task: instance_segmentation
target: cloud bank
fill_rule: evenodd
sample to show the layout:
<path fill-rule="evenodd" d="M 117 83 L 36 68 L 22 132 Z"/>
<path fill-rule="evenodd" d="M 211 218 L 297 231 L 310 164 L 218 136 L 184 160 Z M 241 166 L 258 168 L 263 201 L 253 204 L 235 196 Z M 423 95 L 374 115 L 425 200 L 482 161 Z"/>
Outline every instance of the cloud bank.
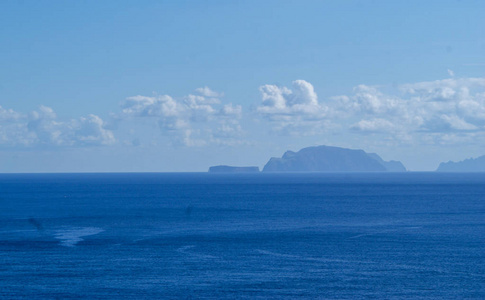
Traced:
<path fill-rule="evenodd" d="M 332 97 L 323 102 L 319 101 L 312 84 L 303 80 L 295 80 L 291 88 L 266 85 L 260 86 L 261 100 L 255 111 L 272 126 L 273 130 L 282 134 L 295 133 L 302 135 L 320 135 L 324 133 L 345 133 L 385 135 L 399 142 L 432 143 L 450 143 L 454 141 L 463 141 L 463 137 L 473 137 L 485 133 L 485 78 L 453 78 L 442 80 L 404 84 L 391 94 L 384 92 L 377 86 L 360 85 L 355 87 L 352 94 Z"/>
<path fill-rule="evenodd" d="M 167 138 L 171 145 L 188 147 L 214 145 L 224 145 L 233 146 L 250 143 L 255 135 L 264 135 L 332 136 L 360 135 L 368 139 L 392 141 L 396 144 L 431 145 L 469 143 L 476 143 L 485 137 L 485 78 L 459 78 L 453 77 L 449 79 L 403 84 L 394 88 L 364 85 L 358 85 L 348 94 L 320 99 L 314 86 L 305 80 L 295 80 L 289 87 L 266 84 L 259 87 L 260 98 L 252 110 L 243 111 L 243 106 L 223 101 L 224 95 L 207 87 L 198 88 L 191 94 L 181 97 L 174 97 L 169 95 L 135 96 L 126 98 L 111 116 L 110 123 L 136 124 L 141 123 L 153 124 L 143 129 L 147 131 L 156 126 L 157 136 Z M 114 135 L 122 134 L 121 129 L 107 126 L 107 122 L 94 114 L 67 120 L 59 118 L 51 107 L 43 106 L 29 113 L 22 113 L 0 106 L 0 147 L 74 147 L 107 146 L 119 144 Z M 133 145 L 140 145 L 140 140 L 133 129 Z M 248 132 L 242 124 L 252 124 L 253 132 Z"/>

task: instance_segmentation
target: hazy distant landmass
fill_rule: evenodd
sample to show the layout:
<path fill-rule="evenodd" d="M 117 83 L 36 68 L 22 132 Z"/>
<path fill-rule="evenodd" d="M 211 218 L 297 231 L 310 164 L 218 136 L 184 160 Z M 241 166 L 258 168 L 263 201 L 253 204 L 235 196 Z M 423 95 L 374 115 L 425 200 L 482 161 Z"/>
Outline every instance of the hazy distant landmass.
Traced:
<path fill-rule="evenodd" d="M 255 166 L 240 167 L 223 165 L 218 165 L 220 166 L 212 166 L 209 168 L 209 172 L 212 173 L 250 173 L 259 172 L 259 167 Z"/>
<path fill-rule="evenodd" d="M 362 150 L 357 150 L 328 146 L 316 146 L 304 148 L 297 152 L 288 151 L 280 158 L 272 157 L 263 168 L 263 172 L 384 172 L 388 171 L 393 172 L 403 172 L 407 170 L 400 161 L 392 161 L 386 162 L 378 155 L 374 153 L 367 153 Z"/>
<path fill-rule="evenodd" d="M 404 172 L 407 170 L 406 169 L 403 164 L 399 161 L 393 161 L 395 160 L 388 161 L 384 161 L 380 156 L 375 153 L 367 153 L 368 156 L 376 160 L 383 165 L 386 169 L 386 171 L 393 172 Z"/>
<path fill-rule="evenodd" d="M 476 158 L 472 158 L 468 159 L 458 162 L 454 162 L 450 161 L 445 163 L 445 162 L 441 163 L 436 171 L 441 172 L 485 172 L 485 155 Z"/>

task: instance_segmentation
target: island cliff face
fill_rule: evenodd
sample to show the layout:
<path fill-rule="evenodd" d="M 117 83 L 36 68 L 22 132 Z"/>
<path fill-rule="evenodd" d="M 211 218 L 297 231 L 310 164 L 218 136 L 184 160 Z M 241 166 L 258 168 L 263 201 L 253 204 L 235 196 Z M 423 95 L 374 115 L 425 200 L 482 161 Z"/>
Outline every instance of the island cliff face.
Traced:
<path fill-rule="evenodd" d="M 396 161 L 385 162 L 377 154 L 373 153 L 369 154 L 362 150 L 356 150 L 337 147 L 325 146 L 312 147 L 304 148 L 297 152 L 288 151 L 280 158 L 271 158 L 263 168 L 263 172 L 384 172 L 388 171 L 395 172 L 402 172 L 406 171 L 405 167 L 400 162 Z"/>
<path fill-rule="evenodd" d="M 458 162 L 454 162 L 450 161 L 445 163 L 445 162 L 441 163 L 436 171 L 441 172 L 485 172 L 485 155 L 474 159 L 473 158 L 467 159 L 463 161 Z"/>
<path fill-rule="evenodd" d="M 259 167 L 255 166 L 243 167 L 239 167 L 223 165 L 219 165 L 221 166 L 213 166 L 209 168 L 209 172 L 212 173 L 250 173 L 259 172 Z"/>

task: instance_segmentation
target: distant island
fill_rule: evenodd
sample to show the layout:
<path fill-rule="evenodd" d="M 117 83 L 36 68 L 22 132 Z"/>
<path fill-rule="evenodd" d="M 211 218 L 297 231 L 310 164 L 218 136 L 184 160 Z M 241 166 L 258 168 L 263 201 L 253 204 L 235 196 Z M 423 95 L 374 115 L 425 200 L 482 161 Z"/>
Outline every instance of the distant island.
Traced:
<path fill-rule="evenodd" d="M 400 161 L 392 161 L 386 162 L 378 155 L 374 153 L 367 153 L 362 150 L 357 150 L 328 146 L 316 146 L 304 148 L 297 152 L 289 151 L 285 152 L 281 158 L 272 157 L 263 168 L 263 172 L 404 172 L 407 170 Z"/>
<path fill-rule="evenodd" d="M 265 172 L 404 172 L 407 170 L 400 161 L 385 161 L 378 155 L 374 153 L 366 153 L 365 151 L 328 146 L 316 146 L 301 149 L 297 152 L 289 151 L 285 152 L 281 158 L 272 158 L 267 162 L 262 171 Z M 250 173 L 259 172 L 259 168 L 254 166 L 248 167 L 238 167 L 222 165 L 218 166 L 213 166 L 209 168 L 209 173 Z"/>
<path fill-rule="evenodd" d="M 472 158 L 468 159 L 458 162 L 454 162 L 450 161 L 441 163 L 436 171 L 439 172 L 485 172 L 485 155 L 476 158 Z"/>
<path fill-rule="evenodd" d="M 218 165 L 220 166 L 212 166 L 209 168 L 209 172 L 212 173 L 255 173 L 259 172 L 259 167 L 255 166 L 241 167 L 222 165 Z"/>

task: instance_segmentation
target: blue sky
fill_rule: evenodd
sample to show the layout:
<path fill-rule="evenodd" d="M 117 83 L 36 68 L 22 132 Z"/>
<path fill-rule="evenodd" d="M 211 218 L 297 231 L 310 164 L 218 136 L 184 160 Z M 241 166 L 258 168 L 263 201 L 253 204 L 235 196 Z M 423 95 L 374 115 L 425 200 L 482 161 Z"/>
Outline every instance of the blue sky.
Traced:
<path fill-rule="evenodd" d="M 383 158 L 401 160 L 410 170 L 434 170 L 441 161 L 460 160 L 485 154 L 485 51 L 485 2 L 481 1 L 1 1 L 0 9 L 0 172 L 146 171 L 204 171 L 213 164 L 262 165 L 272 156 L 280 156 L 284 151 L 322 144 L 362 149 L 380 154 Z"/>

